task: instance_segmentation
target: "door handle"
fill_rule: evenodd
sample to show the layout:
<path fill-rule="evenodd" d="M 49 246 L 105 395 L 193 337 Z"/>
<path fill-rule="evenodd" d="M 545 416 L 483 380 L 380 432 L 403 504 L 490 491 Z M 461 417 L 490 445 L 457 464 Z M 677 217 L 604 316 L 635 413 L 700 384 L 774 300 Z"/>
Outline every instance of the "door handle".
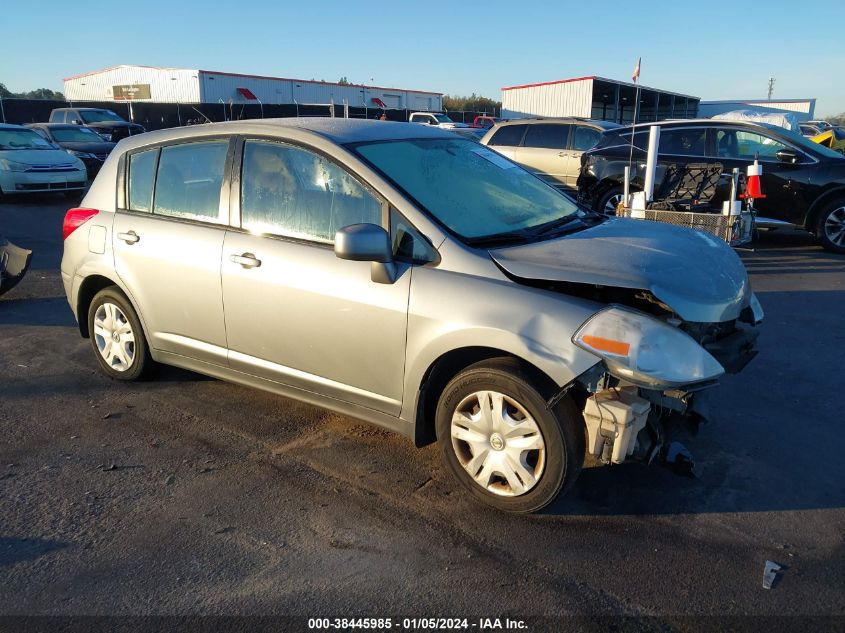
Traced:
<path fill-rule="evenodd" d="M 560 157 L 567 157 L 570 155 L 567 153 L 562 151 L 558 153 L 559 158 Z"/>
<path fill-rule="evenodd" d="M 236 255 L 234 254 L 230 256 L 230 260 L 234 263 L 239 264 L 244 268 L 251 268 L 260 267 L 262 262 L 256 258 L 254 254 L 246 252 L 240 255 Z"/>
<path fill-rule="evenodd" d="M 117 233 L 117 237 L 125 242 L 130 245 L 137 243 L 141 239 L 132 229 L 128 232 L 121 232 Z"/>

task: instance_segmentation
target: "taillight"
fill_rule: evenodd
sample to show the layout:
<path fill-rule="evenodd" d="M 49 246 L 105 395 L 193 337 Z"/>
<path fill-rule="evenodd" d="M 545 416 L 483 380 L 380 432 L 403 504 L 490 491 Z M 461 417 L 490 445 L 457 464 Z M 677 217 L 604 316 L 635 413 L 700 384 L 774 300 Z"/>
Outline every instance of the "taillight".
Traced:
<path fill-rule="evenodd" d="M 98 210 L 87 208 L 74 208 L 67 211 L 63 223 L 63 240 L 65 239 L 78 228 L 93 217 L 98 214 Z"/>

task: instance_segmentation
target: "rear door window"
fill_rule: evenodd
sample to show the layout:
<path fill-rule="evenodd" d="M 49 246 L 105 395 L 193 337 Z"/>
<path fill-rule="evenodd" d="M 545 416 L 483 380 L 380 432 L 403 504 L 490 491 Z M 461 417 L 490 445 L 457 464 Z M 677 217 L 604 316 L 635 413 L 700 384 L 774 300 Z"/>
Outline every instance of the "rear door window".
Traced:
<path fill-rule="evenodd" d="M 244 147 L 241 181 L 241 228 L 260 233 L 290 237 L 325 243 L 333 243 L 336 231 L 346 226 L 359 223 L 370 223 L 381 225 L 381 203 L 375 196 L 347 171 L 318 154 L 307 150 L 273 141 L 247 140 Z"/>
<path fill-rule="evenodd" d="M 229 142 L 225 140 L 215 140 L 162 147 L 157 172 L 153 214 L 189 219 L 216 222 L 220 221 L 220 196 Z"/>
<path fill-rule="evenodd" d="M 662 129 L 659 141 L 659 153 L 688 156 L 705 156 L 705 141 L 707 128 L 703 127 L 698 128 Z"/>
<path fill-rule="evenodd" d="M 506 146 L 515 147 L 520 145 L 523 136 L 525 132 L 526 125 L 508 125 L 500 128 L 493 136 L 489 144 L 491 146 Z"/>
<path fill-rule="evenodd" d="M 553 149 L 566 149 L 571 125 L 563 124 L 536 124 L 528 126 L 523 143 L 523 147 Z"/>

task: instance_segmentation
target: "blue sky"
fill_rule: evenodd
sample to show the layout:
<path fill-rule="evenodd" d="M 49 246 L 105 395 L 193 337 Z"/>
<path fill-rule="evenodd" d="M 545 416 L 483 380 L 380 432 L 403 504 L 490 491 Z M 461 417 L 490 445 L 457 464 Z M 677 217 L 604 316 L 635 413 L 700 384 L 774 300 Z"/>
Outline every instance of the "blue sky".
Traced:
<path fill-rule="evenodd" d="M 765 98 L 768 77 L 776 77 L 774 98 L 817 98 L 817 116 L 845 113 L 845 40 L 841 26 L 845 13 L 841 1 L 811 0 L 805 4 L 781 1 L 687 2 L 514 2 L 406 2 L 343 2 L 315 0 L 309 3 L 265 0 L 206 2 L 148 0 L 140 3 L 98 2 L 94 0 L 71 4 L 54 0 L 37 3 L 7 0 L 3 9 L 3 33 L 0 44 L 0 81 L 15 92 L 42 87 L 62 90 L 62 77 L 123 63 L 205 69 L 334 81 L 345 75 L 351 82 L 438 91 L 458 95 L 479 94 L 500 100 L 500 87 L 588 75 L 628 80 L 638 56 L 643 57 L 641 84 L 702 97 L 706 99 Z"/>

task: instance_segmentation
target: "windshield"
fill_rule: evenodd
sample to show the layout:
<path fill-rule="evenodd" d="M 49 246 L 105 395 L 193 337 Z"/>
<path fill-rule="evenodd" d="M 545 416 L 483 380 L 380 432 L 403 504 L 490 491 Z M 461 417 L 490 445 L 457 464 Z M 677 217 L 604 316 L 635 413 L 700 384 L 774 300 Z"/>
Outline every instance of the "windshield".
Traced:
<path fill-rule="evenodd" d="M 54 140 L 58 142 L 103 142 L 103 139 L 95 132 L 89 129 L 77 126 L 62 128 L 53 128 L 51 131 Z"/>
<path fill-rule="evenodd" d="M 569 216 L 576 217 L 577 207 L 573 201 L 514 163 L 493 151 L 466 139 L 446 139 L 404 140 L 361 144 L 353 148 L 357 153 L 413 198 L 444 226 L 462 238 L 471 240 L 524 231 Z"/>
<path fill-rule="evenodd" d="M 440 123 L 452 123 L 453 121 L 448 116 L 441 114 L 434 114 L 435 119 Z"/>
<path fill-rule="evenodd" d="M 86 110 L 79 112 L 84 122 L 88 123 L 107 122 L 125 122 L 122 118 L 113 112 L 108 110 L 91 110 L 85 111 Z"/>
<path fill-rule="evenodd" d="M 9 129 L 0 129 L 0 150 L 44 150 L 56 149 L 51 143 L 32 130 L 24 129 L 17 130 Z"/>

